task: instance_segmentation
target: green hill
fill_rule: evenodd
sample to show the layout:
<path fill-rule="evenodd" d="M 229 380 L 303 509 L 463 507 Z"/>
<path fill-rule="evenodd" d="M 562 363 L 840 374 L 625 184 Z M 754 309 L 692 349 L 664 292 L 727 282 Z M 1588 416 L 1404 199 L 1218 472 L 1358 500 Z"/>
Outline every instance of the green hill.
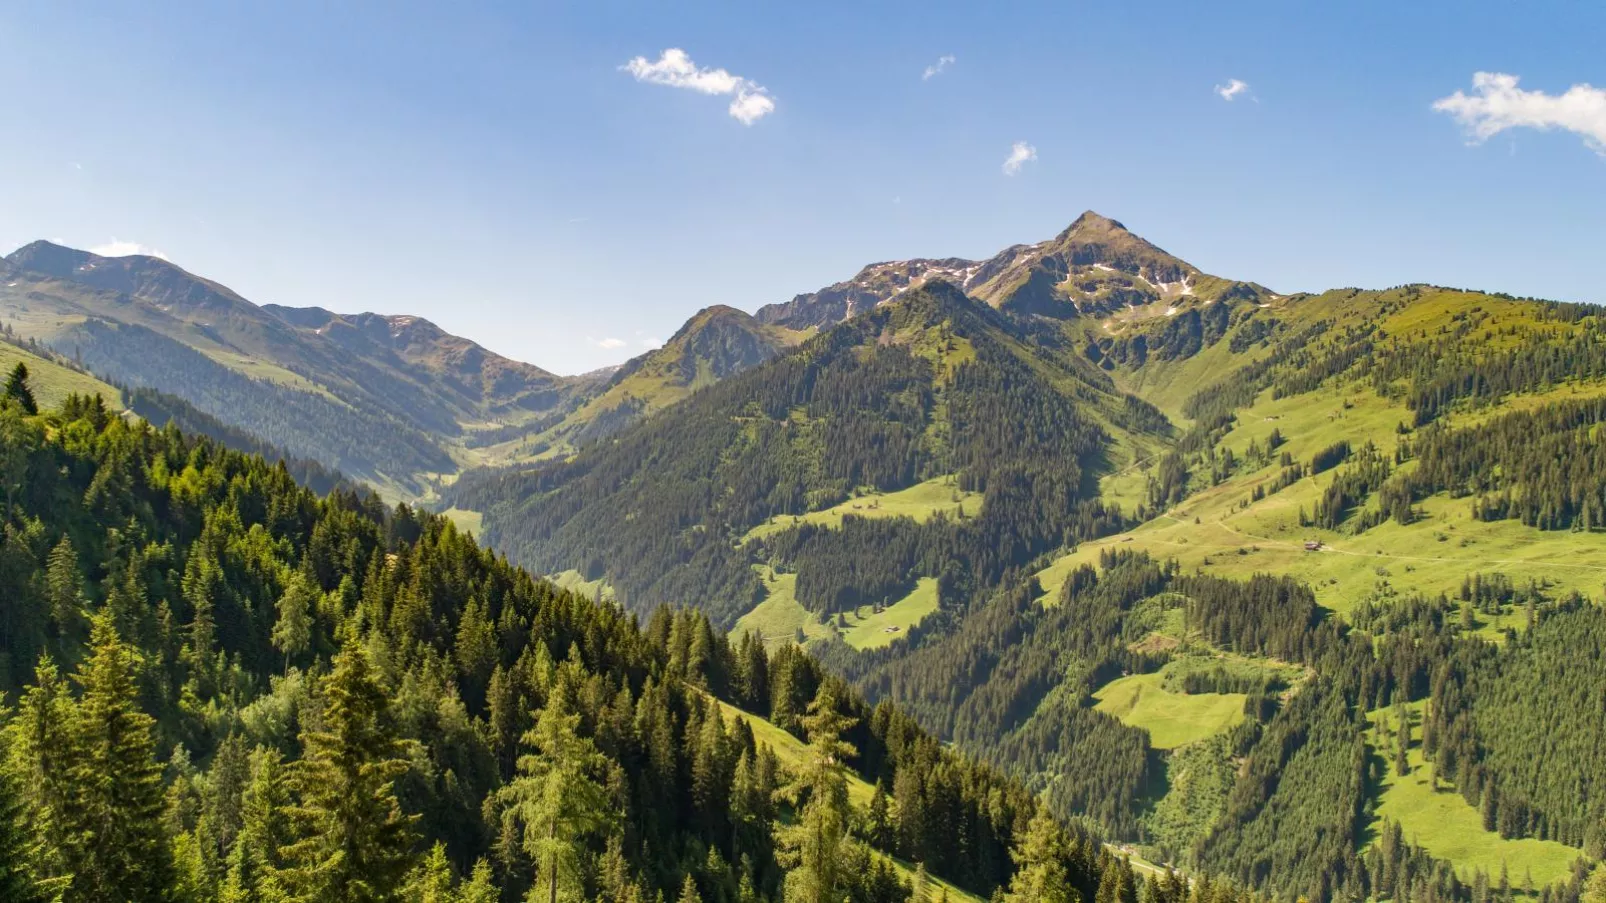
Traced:
<path fill-rule="evenodd" d="M 633 422 L 681 401 L 697 390 L 762 363 L 783 349 L 796 344 L 805 336 L 805 332 L 761 324 L 750 315 L 729 307 L 715 306 L 696 313 L 665 345 L 624 364 L 578 406 L 551 424 L 486 448 L 488 460 L 495 464 L 567 455 L 586 444 L 612 436 Z"/>
<path fill-rule="evenodd" d="M 980 589 L 1072 537 L 1097 535 L 1122 522 L 1119 513 L 1076 501 L 1129 449 L 1157 443 L 1168 425 L 1154 410 L 1121 393 L 1094 366 L 1044 353 L 1003 316 L 943 283 L 933 283 L 699 393 L 604 444 L 585 447 L 569 461 L 453 486 L 446 498 L 458 508 L 484 511 L 486 540 L 543 573 L 575 568 L 589 579 L 605 577 L 625 604 L 639 609 L 693 599 L 724 626 L 756 607 L 765 593 L 753 565 L 797 573 L 795 600 L 822 618 L 903 599 L 924 578 L 947 583 L 950 601 L 962 586 Z M 948 474 L 949 484 L 927 483 Z"/>
<path fill-rule="evenodd" d="M 1137 526 L 1084 542 L 1044 561 L 1030 579 L 906 657 L 865 661 L 833 657 L 866 687 L 912 708 L 928 725 L 1038 785 L 1063 811 L 1091 814 L 1123 837 L 1165 836 L 1155 855 L 1315 898 L 1325 882 L 1354 881 L 1358 866 L 1408 850 L 1437 881 L 1495 882 L 1502 865 L 1531 873 L 1536 887 L 1573 881 L 1572 861 L 1599 856 L 1600 770 L 1588 754 L 1540 755 L 1532 747 L 1606 742 L 1606 723 L 1590 715 L 1537 729 L 1542 712 L 1579 712 L 1578 696 L 1599 690 L 1592 650 L 1601 622 L 1600 530 L 1606 526 L 1606 460 L 1597 454 L 1606 407 L 1606 326 L 1596 309 L 1419 285 L 1380 292 L 1351 291 L 1211 303 L 1167 317 L 1108 316 L 1065 320 L 1062 329 L 1123 388 L 1167 411 L 1181 427 L 1166 451 L 1100 481 L 1106 499 L 1139 500 Z M 1445 775 L 1439 793 L 1348 764 L 1367 730 L 1364 713 L 1392 700 L 1456 700 L 1456 736 L 1411 753 L 1411 762 Z M 1198 654 L 1199 643 L 1276 668 L 1300 663 L 1314 678 L 1263 685 L 1226 671 L 1174 682 L 1165 676 Z M 1314 815 L 1336 799 L 1357 816 L 1330 825 L 1341 843 L 1310 845 Z M 1126 772 L 1086 771 L 1087 761 L 1126 762 Z M 1200 796 L 1199 773 L 1216 773 L 1214 796 Z M 1527 696 L 1494 677 L 1519 670 Z M 1246 720 L 1223 701 L 1243 692 Z M 1421 805 L 1441 814 L 1438 822 L 1408 814 Z M 1182 811 L 1192 826 L 1175 834 Z"/>
<path fill-rule="evenodd" d="M 529 576 L 476 544 L 445 519 L 341 489 L 321 498 L 263 459 L 116 414 L 77 395 L 60 409 L 31 417 L 13 400 L 0 400 L 6 450 L 0 691 L 15 702 L 0 725 L 0 868 L 9 901 L 192 900 L 510 899 L 543 898 L 648 901 L 667 895 L 779 903 L 787 887 L 819 881 L 830 898 L 907 903 L 918 861 L 932 877 L 927 889 L 957 900 L 986 900 L 1045 854 L 1077 894 L 1136 883 L 1130 867 L 1082 831 L 1057 825 L 1022 786 L 949 750 L 891 705 L 871 706 L 793 645 L 768 652 L 752 638 L 733 643 L 696 611 L 659 609 L 647 622 Z M 1186 903 L 1179 885 L 1158 903 Z M 553 850 L 574 868 L 553 870 Z"/>
<path fill-rule="evenodd" d="M 714 619 L 780 642 L 795 635 L 874 698 L 898 701 L 938 735 L 1022 778 L 1063 815 L 1084 817 L 1156 858 L 1241 880 L 1278 895 L 1365 896 L 1401 875 L 1461 900 L 1478 881 L 1497 882 L 1491 850 L 1532 850 L 1535 887 L 1572 882 L 1571 859 L 1599 857 L 1606 776 L 1587 755 L 1536 771 L 1533 733 L 1571 745 L 1606 743 L 1606 724 L 1591 716 L 1514 732 L 1541 712 L 1576 712 L 1594 680 L 1588 643 L 1535 663 L 1531 706 L 1511 708 L 1494 676 L 1516 667 L 1552 622 L 1594 634 L 1605 563 L 1595 561 L 1606 520 L 1606 464 L 1597 453 L 1606 413 L 1606 330 L 1596 309 L 1426 286 L 1289 295 L 1209 276 L 1091 213 L 1049 242 L 1013 248 L 991 261 L 921 260 L 871 266 L 851 282 L 759 312 L 763 322 L 828 329 L 795 349 L 561 463 L 474 484 L 457 504 L 485 511 L 487 539 L 530 565 L 608 581 L 628 607 L 699 598 Z M 1416 705 L 1439 695 L 1456 703 L 1453 744 L 1412 754 L 1456 772 L 1454 798 L 1487 815 L 1484 838 L 1457 844 L 1427 830 L 1388 836 L 1406 793 L 1356 756 L 1368 743 L 1367 713 L 1401 698 Z M 936 612 L 903 608 L 918 584 L 936 588 Z M 878 612 L 900 619 L 892 637 Z"/>

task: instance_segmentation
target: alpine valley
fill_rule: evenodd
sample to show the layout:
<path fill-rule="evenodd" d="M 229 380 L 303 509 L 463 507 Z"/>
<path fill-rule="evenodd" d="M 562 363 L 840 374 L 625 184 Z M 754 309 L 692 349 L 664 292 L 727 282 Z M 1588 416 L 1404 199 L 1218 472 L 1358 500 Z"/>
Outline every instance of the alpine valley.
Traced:
<path fill-rule="evenodd" d="M 259 305 L 157 257 L 104 257 L 36 241 L 0 261 L 0 363 L 15 374 L 0 408 L 7 513 L 0 569 L 8 719 L 0 832 L 0 895 L 34 877 L 36 899 L 95 900 L 134 880 L 183 900 L 401 899 L 453 903 L 539 898 L 706 901 L 975 899 L 1195 903 L 1266 899 L 1577 903 L 1606 886 L 1606 318 L 1600 308 L 1422 284 L 1290 294 L 1202 271 L 1091 211 L 1052 238 L 979 260 L 936 258 L 873 263 L 845 281 L 746 313 L 726 306 L 700 310 L 662 347 L 611 370 L 566 377 L 502 357 L 417 317 Z M 115 843 L 83 842 L 108 824 L 124 832 Z"/>

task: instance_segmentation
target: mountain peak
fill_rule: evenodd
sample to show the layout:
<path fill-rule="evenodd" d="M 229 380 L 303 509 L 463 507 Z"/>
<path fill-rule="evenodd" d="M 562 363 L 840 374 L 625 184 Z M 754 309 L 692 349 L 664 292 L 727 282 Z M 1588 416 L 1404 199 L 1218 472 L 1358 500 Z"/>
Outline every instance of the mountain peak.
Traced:
<path fill-rule="evenodd" d="M 69 272 L 89 261 L 95 259 L 95 255 L 88 252 L 63 246 L 46 240 L 36 240 L 16 250 L 6 257 L 6 261 L 21 269 L 30 270 L 55 275 L 62 272 Z"/>
<path fill-rule="evenodd" d="M 1064 234 L 1074 232 L 1091 231 L 1124 232 L 1130 234 L 1124 224 L 1090 209 L 1083 212 L 1067 229 Z"/>

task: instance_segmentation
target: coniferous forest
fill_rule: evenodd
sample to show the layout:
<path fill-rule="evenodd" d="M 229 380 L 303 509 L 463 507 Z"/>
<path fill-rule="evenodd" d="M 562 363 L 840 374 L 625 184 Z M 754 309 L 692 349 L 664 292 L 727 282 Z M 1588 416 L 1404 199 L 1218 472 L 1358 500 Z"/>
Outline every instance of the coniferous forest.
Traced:
<path fill-rule="evenodd" d="M 792 645 L 769 652 L 751 636 L 732 641 L 695 610 L 658 609 L 646 621 L 531 578 L 437 517 L 341 487 L 321 498 L 260 457 L 112 414 L 101 399 L 78 396 L 39 414 L 25 380 L 14 380 L 0 409 L 5 505 L 0 677 L 7 692 L 0 790 L 0 893 L 7 901 L 496 901 L 503 900 L 906 901 L 963 892 L 1026 899 L 1188 900 L 1191 892 L 1176 876 L 1143 879 L 1086 831 L 1055 821 L 1024 787 L 945 748 L 891 704 L 872 706 Z M 784 762 L 753 727 L 789 732 L 800 752 Z M 1230 889 L 1195 885 L 1193 899 L 1230 900 Z M 866 806 L 850 800 L 850 785 L 876 787 Z"/>

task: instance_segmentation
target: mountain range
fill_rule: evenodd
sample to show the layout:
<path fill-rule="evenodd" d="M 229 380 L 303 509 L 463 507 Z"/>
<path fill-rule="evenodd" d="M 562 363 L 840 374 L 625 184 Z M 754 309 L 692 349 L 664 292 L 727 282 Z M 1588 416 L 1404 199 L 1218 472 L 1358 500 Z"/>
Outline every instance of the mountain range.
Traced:
<path fill-rule="evenodd" d="M 1281 294 L 1256 283 L 1209 275 L 1092 211 L 1051 239 L 978 260 L 933 258 L 871 264 L 846 281 L 747 313 L 723 306 L 700 311 L 663 347 L 609 371 L 568 378 L 506 360 L 417 318 L 253 305 L 219 285 L 152 258 L 104 258 L 37 242 L 5 258 L 0 317 L 16 336 L 48 346 L 53 377 L 160 391 L 276 447 L 446 512 L 511 561 L 637 614 L 684 606 L 777 652 L 802 646 L 873 701 L 895 703 L 935 736 L 1011 774 L 1051 806 L 1147 856 L 1283 897 L 1500 900 L 1526 882 L 1534 899 L 1569 900 L 1606 849 L 1606 723 L 1600 532 L 1606 525 L 1606 325 L 1599 308 L 1432 285 Z M 691 639 L 664 636 L 672 656 L 696 657 Z"/>
<path fill-rule="evenodd" d="M 151 388 L 182 398 L 203 412 L 250 430 L 290 452 L 364 479 L 399 498 L 431 498 L 463 469 L 542 460 L 570 453 L 717 380 L 762 362 L 809 336 L 938 278 L 1003 311 L 1074 317 L 1119 311 L 1132 318 L 1177 312 L 1236 293 L 1250 299 L 1270 295 L 1262 287 L 1210 277 L 1091 211 L 1051 241 L 1009 247 L 989 260 L 923 259 L 873 264 L 848 281 L 758 309 L 755 316 L 723 305 L 698 312 L 664 346 L 611 370 L 566 378 L 493 353 L 420 317 L 254 304 L 220 283 L 190 273 L 164 259 L 146 256 L 104 257 L 40 240 L 4 257 L 0 315 L 21 337 L 37 339 L 119 384 Z"/>

